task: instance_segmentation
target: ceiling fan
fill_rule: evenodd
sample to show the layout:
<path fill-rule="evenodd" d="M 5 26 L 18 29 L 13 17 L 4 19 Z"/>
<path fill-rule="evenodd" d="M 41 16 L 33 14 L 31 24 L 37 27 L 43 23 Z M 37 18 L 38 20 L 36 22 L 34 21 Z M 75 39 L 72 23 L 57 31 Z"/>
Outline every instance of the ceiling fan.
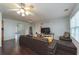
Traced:
<path fill-rule="evenodd" d="M 16 11 L 17 13 L 18 14 L 22 16 L 29 15 L 33 15 L 34 6 L 30 4 L 20 3 L 16 4 L 16 6 L 18 8 L 12 9 L 9 10 Z"/>

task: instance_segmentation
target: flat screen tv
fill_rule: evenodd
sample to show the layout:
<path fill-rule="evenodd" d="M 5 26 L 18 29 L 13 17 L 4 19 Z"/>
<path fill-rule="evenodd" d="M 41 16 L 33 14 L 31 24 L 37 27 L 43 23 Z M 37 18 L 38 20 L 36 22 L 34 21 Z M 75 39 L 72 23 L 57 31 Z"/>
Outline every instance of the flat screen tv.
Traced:
<path fill-rule="evenodd" d="M 46 34 L 50 34 L 50 28 L 41 28 L 41 33 Z"/>

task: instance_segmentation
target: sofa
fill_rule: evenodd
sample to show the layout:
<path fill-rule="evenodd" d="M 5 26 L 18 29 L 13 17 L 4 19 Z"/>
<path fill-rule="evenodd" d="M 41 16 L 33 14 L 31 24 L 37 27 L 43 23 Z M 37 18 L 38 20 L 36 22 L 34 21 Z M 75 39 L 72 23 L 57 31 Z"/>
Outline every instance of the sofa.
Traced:
<path fill-rule="evenodd" d="M 60 36 L 58 41 L 57 42 L 57 47 L 56 54 L 58 55 L 62 54 L 60 55 L 76 55 L 77 53 L 77 49 L 75 45 L 73 43 L 71 37 L 70 39 L 70 34 L 67 32 L 65 32 L 63 36 Z"/>
<path fill-rule="evenodd" d="M 55 54 L 56 48 L 56 42 L 54 41 L 53 43 L 49 44 L 48 44 L 47 40 L 43 40 L 43 41 L 39 38 L 41 40 L 35 39 L 31 36 L 21 35 L 19 39 L 19 44 L 21 47 L 25 47 L 29 48 L 33 51 L 39 55 L 44 55 Z"/>
<path fill-rule="evenodd" d="M 59 40 L 57 42 L 57 47 L 56 54 L 59 55 L 76 55 L 77 53 L 77 49 L 73 43 L 71 42 Z"/>

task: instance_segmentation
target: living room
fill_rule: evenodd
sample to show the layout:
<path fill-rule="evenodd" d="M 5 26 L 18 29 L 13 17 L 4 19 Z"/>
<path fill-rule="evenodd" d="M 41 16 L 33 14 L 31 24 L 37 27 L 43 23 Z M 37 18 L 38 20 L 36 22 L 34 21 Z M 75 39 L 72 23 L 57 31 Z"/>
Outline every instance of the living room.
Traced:
<path fill-rule="evenodd" d="M 1 23 L 0 24 L 2 24 L 0 25 L 1 26 L 1 29 L 0 32 L 2 34 L 2 36 L 0 36 L 0 46 L 3 47 L 3 48 L 0 53 L 1 55 L 7 55 L 7 54 L 10 55 L 10 54 L 13 55 L 13 54 L 16 55 L 17 54 L 17 55 L 21 53 L 17 52 L 16 50 L 18 50 L 18 48 L 16 47 L 15 50 L 11 50 L 14 49 L 14 47 L 12 47 L 13 45 L 18 45 L 19 43 L 18 43 L 20 39 L 22 40 L 20 42 L 21 45 L 24 45 L 25 44 L 26 47 L 26 43 L 24 42 L 27 41 L 28 44 L 27 44 L 29 46 L 31 47 L 31 49 L 34 52 L 35 55 L 40 55 L 40 53 L 44 52 L 42 55 L 44 55 L 46 53 L 47 50 L 44 52 L 44 49 L 43 50 L 41 49 L 40 52 L 38 51 L 39 49 L 37 48 L 37 49 L 35 49 L 40 44 L 40 45 L 45 43 L 41 43 L 37 41 L 39 44 L 37 44 L 37 46 L 35 47 L 33 44 L 35 43 L 32 43 L 33 41 L 32 42 L 31 41 L 29 41 L 30 40 L 30 38 L 27 38 L 27 40 L 26 40 L 26 38 L 24 38 L 25 41 L 22 41 L 23 40 L 21 36 L 24 35 L 25 37 L 26 35 L 30 35 L 30 37 L 33 36 L 33 37 L 36 37 L 36 35 L 40 37 L 43 37 L 43 36 L 48 37 L 49 39 L 51 39 L 50 37 L 52 37 L 52 39 L 59 41 L 60 40 L 60 36 L 63 36 L 65 32 L 68 34 L 69 33 L 69 35 L 71 37 L 72 42 L 75 47 L 74 50 L 75 52 L 73 52 L 73 54 L 68 52 L 67 54 L 69 53 L 69 54 L 75 55 L 75 54 L 78 55 L 79 54 L 79 40 L 78 40 L 79 38 L 78 35 L 79 34 L 78 31 L 79 31 L 79 28 L 77 32 L 77 34 L 76 33 L 73 33 L 73 31 L 71 31 L 71 27 L 73 25 L 71 21 L 73 17 L 75 17 L 76 14 L 78 13 L 79 10 L 79 4 L 78 3 L 36 3 L 35 4 L 34 3 L 30 5 L 30 7 L 28 3 L 28 6 L 26 6 L 27 7 L 29 6 L 32 11 L 31 12 L 33 12 L 33 14 L 32 15 L 28 15 L 28 13 L 26 13 L 26 15 L 22 14 L 22 13 L 18 14 L 17 12 L 19 11 L 13 9 L 18 9 L 18 7 L 16 5 L 20 5 L 22 7 L 23 6 L 23 9 L 24 9 L 25 5 L 27 5 L 27 4 L 24 3 L 19 3 L 19 4 L 15 3 L 13 4 L 13 3 L 3 3 L 3 4 L 0 4 L 0 21 Z M 58 53 L 58 54 L 57 53 L 56 54 L 50 53 L 48 55 L 52 54 L 52 55 L 56 55 L 57 54 L 57 55 L 61 55 L 62 54 L 65 55 L 67 51 L 63 53 Z M 43 31 L 41 30 L 42 28 L 47 28 L 48 30 L 45 30 L 51 33 L 48 33 L 43 30 L 44 34 L 41 33 Z M 30 53 L 23 53 L 23 55 L 32 55 L 30 50 Z M 16 44 L 12 40 L 15 40 L 18 44 Z M 73 34 L 76 34 L 76 37 L 75 38 Z M 29 51 L 29 49 L 24 49 L 27 50 L 26 52 Z M 69 51 L 72 49 L 66 48 L 66 49 L 69 49 Z M 52 46 L 54 47 L 54 42 Z M 32 47 L 30 45 L 32 44 L 33 46 Z M 33 46 L 35 47 L 34 49 L 32 49 L 33 48 Z M 34 50 L 35 50 L 37 53 L 34 52 Z M 2 50 L 4 50 L 4 52 L 2 52 Z M 31 44 L 29 45 L 30 42 L 31 42 Z M 60 46 L 59 43 L 57 45 L 59 45 Z M 45 49 L 48 47 L 45 47 Z M 60 52 L 63 52 L 63 51 L 60 51 Z M 6 43 L 7 41 L 8 43 Z M 47 46 L 47 44 L 45 46 Z M 56 45 L 55 46 L 57 48 Z M 4 48 L 4 46 L 6 47 Z M 15 51 L 15 53 L 13 53 Z M 36 38 L 33 38 L 36 39 Z M 13 44 L 13 45 L 10 44 Z M 72 47 L 71 48 L 73 49 Z M 14 6 L 12 7 L 12 6 Z M 50 6 L 52 6 L 50 7 Z M 1 39 L 1 38 L 3 38 Z M 41 46 L 41 47 L 43 47 Z M 11 48 L 9 49 L 9 48 Z M 25 12 L 25 11 L 24 12 Z M 78 15 L 79 15 L 79 14 Z M 76 16 L 77 17 L 77 16 Z M 78 22 L 78 21 L 77 21 Z M 2 25 L 2 26 L 1 25 Z M 72 36 L 73 36 L 73 37 Z M 77 38 L 76 37 L 77 37 Z M 29 40 L 28 39 L 29 39 Z M 41 39 L 40 39 L 41 40 Z M 28 41 L 27 41 L 28 40 Z M 17 41 L 18 41 L 18 42 Z M 36 42 L 35 42 L 36 43 Z M 36 44 L 35 45 L 36 45 Z M 1 49 L 1 48 L 0 48 Z M 65 49 L 65 48 L 64 48 Z M 38 49 L 38 50 L 37 49 Z M 52 51 L 53 51 L 53 50 Z M 54 50 L 55 51 L 55 50 Z M 11 52 L 12 51 L 12 52 Z M 23 51 L 22 51 L 23 52 Z M 71 51 L 72 52 L 72 51 Z M 77 52 L 76 52 L 77 51 Z M 22 53 L 21 54 L 22 54 Z M 47 55 L 47 54 L 46 55 Z"/>

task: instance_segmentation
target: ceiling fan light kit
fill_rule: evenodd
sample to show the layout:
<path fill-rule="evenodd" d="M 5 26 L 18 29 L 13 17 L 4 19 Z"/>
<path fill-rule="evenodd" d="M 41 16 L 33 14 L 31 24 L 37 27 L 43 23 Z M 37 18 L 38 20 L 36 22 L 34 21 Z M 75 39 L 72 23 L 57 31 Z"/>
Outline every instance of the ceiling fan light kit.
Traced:
<path fill-rule="evenodd" d="M 26 11 L 22 9 L 21 9 L 17 11 L 17 14 L 21 15 L 25 14 L 26 15 L 32 15 L 32 12 L 30 11 Z"/>
<path fill-rule="evenodd" d="M 22 12 L 22 16 L 25 16 L 24 12 L 23 14 Z"/>
<path fill-rule="evenodd" d="M 17 9 L 17 14 L 21 15 L 22 16 L 27 16 L 25 15 L 29 16 L 27 15 L 33 15 L 32 10 L 33 10 L 33 6 L 32 5 L 25 7 L 27 6 L 21 5 L 21 9 L 20 7 L 18 11 Z"/>
<path fill-rule="evenodd" d="M 20 15 L 20 11 L 16 11 L 18 12 L 16 13 Z"/>

